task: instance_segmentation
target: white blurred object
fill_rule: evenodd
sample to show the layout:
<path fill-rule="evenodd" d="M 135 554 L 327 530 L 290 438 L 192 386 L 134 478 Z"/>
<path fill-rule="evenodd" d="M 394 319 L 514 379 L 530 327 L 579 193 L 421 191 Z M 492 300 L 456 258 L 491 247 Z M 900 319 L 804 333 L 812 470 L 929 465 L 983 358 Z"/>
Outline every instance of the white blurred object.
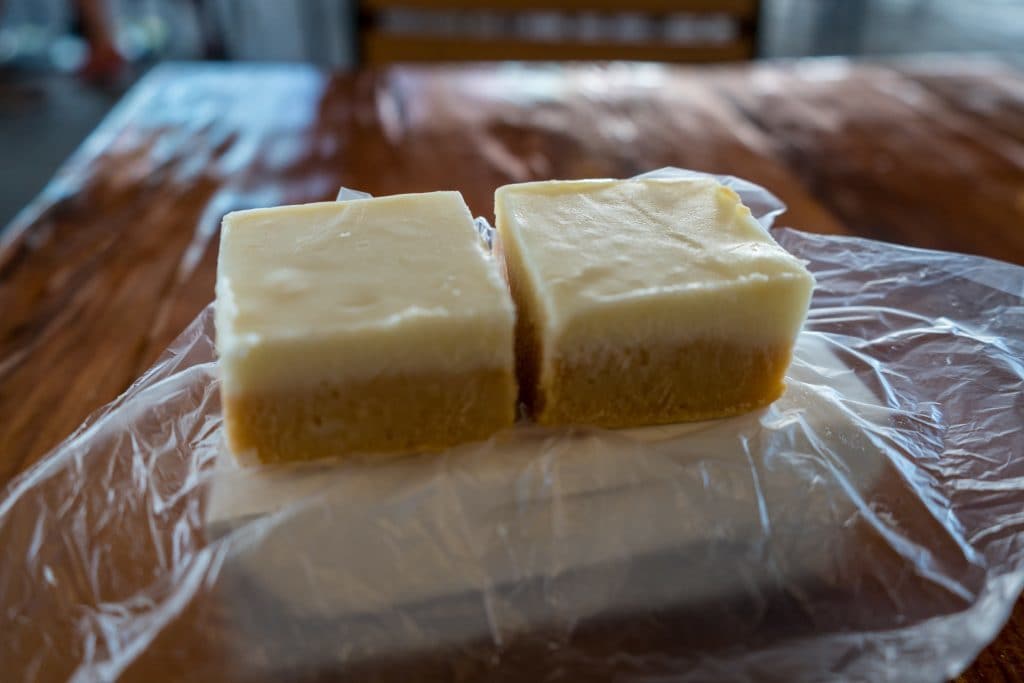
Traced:
<path fill-rule="evenodd" d="M 49 60 L 52 55 L 50 46 L 59 38 L 70 34 L 73 17 L 70 4 L 65 0 L 0 0 L 0 64 L 17 59 L 40 59 Z"/>
<path fill-rule="evenodd" d="M 226 57 L 233 60 L 310 62 L 337 67 L 352 67 L 355 63 L 355 9 L 352 0 L 296 0 L 290 3 L 277 0 L 211 0 L 212 11 L 221 36 Z"/>
<path fill-rule="evenodd" d="M 50 60 L 57 70 L 67 72 L 73 72 L 80 68 L 85 62 L 88 56 L 89 49 L 87 43 L 82 39 L 75 36 L 63 35 L 56 38 L 51 44 L 49 50 Z"/>
<path fill-rule="evenodd" d="M 204 58 L 202 28 L 198 12 L 199 4 L 188 0 L 107 0 L 114 21 L 118 51 L 128 60 L 136 60 L 151 56 L 176 59 Z"/>

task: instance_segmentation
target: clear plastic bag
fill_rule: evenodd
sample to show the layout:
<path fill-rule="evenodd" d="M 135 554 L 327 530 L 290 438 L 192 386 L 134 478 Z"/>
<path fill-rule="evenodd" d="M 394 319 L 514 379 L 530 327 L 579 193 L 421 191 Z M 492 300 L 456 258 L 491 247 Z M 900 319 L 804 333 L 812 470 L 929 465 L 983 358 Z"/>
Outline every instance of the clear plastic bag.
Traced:
<path fill-rule="evenodd" d="M 1 661 L 12 680 L 274 680 L 858 680 L 937 681 L 956 674 L 1001 627 L 1022 586 L 1024 561 L 1024 269 L 982 258 L 782 230 L 775 237 L 813 270 L 819 282 L 782 398 L 765 410 L 729 420 L 619 432 L 519 426 L 507 433 L 439 455 L 372 464 L 318 463 L 288 467 L 240 469 L 224 454 L 211 311 L 205 311 L 130 389 L 9 486 L 0 500 Z M 738 179 L 722 179 L 738 190 L 766 228 L 783 208 L 770 193 Z"/>

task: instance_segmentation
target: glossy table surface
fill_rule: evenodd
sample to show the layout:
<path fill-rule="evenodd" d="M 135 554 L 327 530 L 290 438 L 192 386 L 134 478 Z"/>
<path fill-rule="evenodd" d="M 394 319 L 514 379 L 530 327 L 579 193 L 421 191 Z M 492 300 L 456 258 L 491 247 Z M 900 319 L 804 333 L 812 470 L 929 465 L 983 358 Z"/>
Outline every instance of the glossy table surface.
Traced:
<path fill-rule="evenodd" d="M 790 207 L 779 224 L 814 232 L 852 234 L 922 247 L 975 253 L 1024 265 L 1024 74 L 1003 63 L 979 57 L 890 63 L 856 63 L 828 60 L 722 67 L 682 68 L 657 65 L 497 66 L 398 68 L 335 76 L 301 66 L 171 65 L 157 68 L 140 82 L 0 238 L 0 484 L 5 483 L 67 436 L 88 414 L 120 394 L 213 297 L 219 221 L 228 210 L 333 198 L 340 184 L 378 194 L 457 188 L 477 215 L 491 216 L 493 188 L 506 183 L 542 178 L 621 177 L 668 165 L 739 175 L 770 188 Z M 968 681 L 1024 680 L 1024 608 L 1020 602 L 1008 626 L 960 680 Z"/>

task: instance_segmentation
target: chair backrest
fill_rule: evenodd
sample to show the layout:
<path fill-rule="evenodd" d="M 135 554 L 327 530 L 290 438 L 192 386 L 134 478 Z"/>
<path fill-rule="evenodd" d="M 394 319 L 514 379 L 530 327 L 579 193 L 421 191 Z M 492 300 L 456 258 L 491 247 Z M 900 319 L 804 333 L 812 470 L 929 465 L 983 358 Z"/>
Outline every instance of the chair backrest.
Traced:
<path fill-rule="evenodd" d="M 693 62 L 748 60 L 756 56 L 760 6 L 757 0 L 471 0 L 362 0 L 360 7 L 360 55 L 364 64 L 418 61 L 562 60 L 632 60 Z"/>

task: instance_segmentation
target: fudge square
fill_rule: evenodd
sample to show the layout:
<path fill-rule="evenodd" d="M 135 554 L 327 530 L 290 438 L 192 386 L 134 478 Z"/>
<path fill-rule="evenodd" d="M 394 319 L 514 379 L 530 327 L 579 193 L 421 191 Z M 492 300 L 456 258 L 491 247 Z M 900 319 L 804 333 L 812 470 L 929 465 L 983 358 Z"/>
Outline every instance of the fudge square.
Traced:
<path fill-rule="evenodd" d="M 459 192 L 434 192 L 240 211 L 228 214 L 223 220 L 216 289 L 216 341 L 222 376 L 221 390 L 228 446 L 242 462 L 279 462 L 355 453 L 431 450 L 485 437 L 514 422 L 516 395 L 514 367 L 514 307 L 494 260 L 484 251 L 467 207 Z"/>
<path fill-rule="evenodd" d="M 711 178 L 531 182 L 501 187 L 496 192 L 496 222 L 518 315 L 516 338 L 520 393 L 537 422 L 548 424 L 587 424 L 614 427 L 701 420 L 738 414 L 770 403 L 780 396 L 794 341 L 806 315 L 814 282 L 809 272 L 758 224 L 735 193 Z"/>

